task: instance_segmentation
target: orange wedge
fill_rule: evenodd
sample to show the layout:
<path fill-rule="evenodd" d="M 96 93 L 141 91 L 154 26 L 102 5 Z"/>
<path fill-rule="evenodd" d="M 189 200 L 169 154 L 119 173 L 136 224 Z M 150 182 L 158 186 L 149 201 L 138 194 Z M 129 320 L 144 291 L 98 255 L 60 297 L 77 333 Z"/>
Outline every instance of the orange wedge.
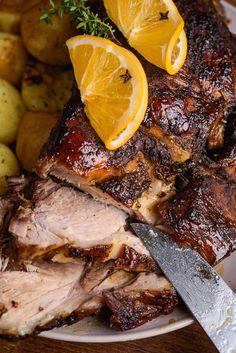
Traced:
<path fill-rule="evenodd" d="M 165 70 L 170 74 L 174 74 L 178 72 L 183 65 L 185 61 L 187 53 L 187 41 L 184 29 L 184 22 L 177 8 L 172 0 L 104 0 L 104 4 L 106 8 L 109 17 L 113 21 L 128 40 L 129 44 L 134 48 L 151 63 Z"/>
<path fill-rule="evenodd" d="M 82 100 L 85 106 L 85 110 L 91 124 L 101 139 L 105 144 L 107 149 L 112 150 L 116 149 L 125 144 L 134 134 L 139 127 L 144 117 L 147 108 L 148 96 L 148 86 L 145 72 L 141 64 L 134 54 L 110 41 L 110 40 L 88 35 L 82 35 L 71 38 L 67 41 L 67 45 L 73 66 L 77 83 L 80 90 Z"/>

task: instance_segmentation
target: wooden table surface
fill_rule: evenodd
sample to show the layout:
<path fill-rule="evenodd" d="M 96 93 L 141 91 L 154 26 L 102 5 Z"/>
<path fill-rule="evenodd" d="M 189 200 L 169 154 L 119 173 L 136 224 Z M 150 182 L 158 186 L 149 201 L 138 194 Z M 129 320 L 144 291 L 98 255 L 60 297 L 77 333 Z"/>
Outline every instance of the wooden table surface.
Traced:
<path fill-rule="evenodd" d="M 217 353 L 217 351 L 212 345 L 210 341 L 206 336 L 202 329 L 196 324 L 194 324 L 184 329 L 168 334 L 138 341 L 134 341 L 122 343 L 102 344 L 80 344 L 56 341 L 45 339 L 38 337 L 34 337 L 14 343 L 0 340 L 0 353 L 121 353 L 184 353 Z M 236 6 L 236 0 L 227 0 L 231 3 Z"/>
<path fill-rule="evenodd" d="M 56 341 L 34 337 L 14 343 L 10 343 L 5 341 L 0 340 L 0 353 L 122 353 L 200 353 L 217 353 L 217 350 L 212 345 L 200 327 L 196 324 L 195 324 L 184 329 L 165 335 L 143 340 L 122 343 L 102 344 L 80 344 Z"/>

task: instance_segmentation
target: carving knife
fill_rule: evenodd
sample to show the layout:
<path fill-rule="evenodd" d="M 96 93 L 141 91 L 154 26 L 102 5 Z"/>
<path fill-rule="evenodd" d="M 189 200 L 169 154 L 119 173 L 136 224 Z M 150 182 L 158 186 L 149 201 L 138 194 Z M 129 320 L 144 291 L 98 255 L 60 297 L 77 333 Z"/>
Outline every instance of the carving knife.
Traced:
<path fill-rule="evenodd" d="M 172 240 L 170 236 L 157 228 L 142 224 L 132 224 L 132 228 L 142 241 L 160 268 L 176 289 L 178 293 L 211 340 L 220 353 L 236 353 L 236 296 L 234 293 L 223 280 L 205 260 L 196 252 L 191 249 L 180 247 Z"/>

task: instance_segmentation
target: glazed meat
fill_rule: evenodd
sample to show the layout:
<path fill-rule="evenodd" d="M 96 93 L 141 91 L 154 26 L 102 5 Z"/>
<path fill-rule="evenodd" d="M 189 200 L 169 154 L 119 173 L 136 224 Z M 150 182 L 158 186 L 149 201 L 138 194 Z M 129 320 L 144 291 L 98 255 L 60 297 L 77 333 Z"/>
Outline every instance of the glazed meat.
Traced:
<path fill-rule="evenodd" d="M 79 92 L 75 89 L 72 98 L 65 108 L 63 116 L 50 138 L 39 163 L 38 172 L 42 177 L 55 176 L 76 186 L 91 194 L 97 199 L 116 205 L 143 221 L 150 223 L 156 223 L 159 219 L 158 204 L 172 196 L 175 191 L 174 186 L 175 177 L 181 173 L 191 164 L 199 160 L 208 142 L 209 148 L 218 148 L 222 146 L 226 116 L 232 108 L 236 101 L 235 94 L 235 40 L 228 30 L 221 17 L 210 0 L 182 1 L 177 0 L 176 3 L 185 21 L 188 40 L 188 56 L 185 64 L 178 74 L 171 76 L 140 58 L 146 72 L 149 84 L 149 103 L 145 118 L 137 133 L 126 145 L 115 151 L 108 151 L 93 130 L 84 112 L 84 108 L 81 102 Z"/>
<path fill-rule="evenodd" d="M 128 330 L 141 325 L 163 314 L 166 315 L 170 314 L 174 309 L 178 302 L 178 299 L 175 290 L 166 278 L 156 273 L 147 273 L 143 272 L 139 274 L 129 273 L 129 283 L 122 284 L 122 280 L 124 283 L 124 271 L 118 271 L 108 278 L 98 287 L 103 289 L 102 295 L 105 302 L 106 307 L 108 307 L 110 312 L 110 321 L 111 327 L 121 330 Z M 97 278 L 97 269 L 100 273 L 100 266 L 96 267 L 92 267 L 92 271 L 89 271 L 88 274 L 83 281 L 89 283 Z M 104 268 L 109 268 L 110 264 L 106 264 Z"/>
<path fill-rule="evenodd" d="M 177 303 L 176 293 L 168 282 L 164 277 L 160 277 L 158 282 L 154 273 L 141 273 L 128 285 L 121 288 L 103 292 L 106 300 L 106 304 L 112 312 L 112 315 L 110 321 L 112 327 L 124 330 L 128 330 L 137 327 L 137 322 L 141 325 L 150 320 L 158 316 L 162 313 L 166 314 L 170 314 Z"/>
<path fill-rule="evenodd" d="M 85 114 L 78 90 L 74 87 L 72 97 L 65 109 L 62 117 L 50 138 L 41 156 L 37 170 L 43 180 L 35 177 L 11 180 L 11 191 L 0 202 L 0 234 L 5 245 L 4 253 L 0 252 L 0 337 L 22 337 L 67 324 L 72 324 L 89 315 L 108 309 L 111 327 L 121 330 L 133 329 L 162 314 L 170 314 L 178 303 L 176 290 L 162 275 L 147 250 L 129 228 L 129 216 L 153 224 L 161 223 L 170 232 L 177 243 L 197 250 L 210 264 L 214 264 L 236 249 L 236 147 L 235 118 L 226 119 L 236 102 L 236 87 L 235 38 L 231 35 L 214 5 L 215 0 L 175 1 L 185 21 L 189 47 L 187 60 L 181 71 L 173 77 L 140 58 L 147 75 L 149 86 L 149 104 L 143 123 L 131 140 L 117 151 L 108 151 L 92 128 Z M 177 178 L 184 180 L 187 174 L 187 182 L 177 190 Z M 117 30 L 116 35 L 120 42 L 127 46 L 126 42 Z M 100 1 L 93 1 L 98 11 L 103 11 Z"/>
<path fill-rule="evenodd" d="M 101 262 L 105 262 L 109 260 L 116 260 L 115 266 L 139 271 L 142 270 L 152 270 L 156 268 L 155 264 L 148 252 L 139 239 L 130 231 L 126 229 L 127 215 L 123 211 L 119 210 L 112 206 L 108 206 L 94 200 L 89 196 L 81 192 L 70 187 L 63 186 L 50 180 L 35 180 L 28 184 L 26 189 L 19 196 L 18 207 L 14 215 L 11 219 L 8 230 L 13 238 L 14 247 L 17 251 L 19 261 L 29 261 L 42 256 L 49 258 L 59 262 L 68 261 L 68 258 L 78 258 L 91 259 Z"/>
<path fill-rule="evenodd" d="M 236 247 L 236 184 L 226 180 L 213 174 L 214 170 L 207 170 L 204 175 L 204 171 L 202 168 L 201 175 L 196 175 L 184 189 L 173 200 L 163 203 L 160 207 L 160 211 L 165 225 L 173 236 L 175 241 L 179 244 L 196 250 L 212 265 L 218 262 L 231 253 Z"/>
<path fill-rule="evenodd" d="M 32 265 L 28 265 L 25 270 L 17 270 L 0 272 L 0 336 L 8 338 L 26 337 L 30 334 L 39 332 L 68 324 L 72 324 L 87 316 L 100 311 L 106 304 L 107 299 L 109 295 L 109 289 L 125 292 L 125 285 L 128 285 L 127 289 L 132 288 L 130 281 L 135 282 L 136 275 L 123 271 L 119 271 L 111 273 L 111 268 L 102 266 L 93 268 L 87 268 L 84 263 L 52 264 L 42 262 Z M 176 294 L 169 282 L 162 277 L 155 274 L 151 274 L 154 285 L 148 279 L 150 274 L 145 274 L 143 278 L 138 277 L 137 282 L 144 282 L 140 289 L 140 296 L 145 295 L 150 296 L 155 314 L 148 316 L 146 313 L 149 307 L 148 301 L 143 304 L 142 311 L 136 312 L 136 319 L 132 318 L 132 327 L 136 327 L 154 317 L 158 317 L 162 313 L 168 313 L 173 310 L 177 302 Z M 117 328 L 122 329 L 126 329 L 129 324 L 127 317 L 126 323 L 120 323 Z M 110 305 L 111 315 L 117 315 L 115 312 Z M 138 297 L 138 288 L 133 289 Z M 130 301 L 133 301 L 133 291 L 130 296 Z M 158 299 L 163 295 L 162 302 Z M 123 312 L 126 310 L 125 302 Z M 126 294 L 128 300 L 130 294 Z"/>
<path fill-rule="evenodd" d="M 214 159 L 215 163 L 214 168 L 219 175 L 224 178 L 228 180 L 230 180 L 236 182 L 236 113 L 233 113 L 228 120 L 228 122 L 226 128 L 224 142 L 224 146 L 223 151 L 220 152 L 222 153 L 217 154 L 215 158 Z"/>
<path fill-rule="evenodd" d="M 97 313 L 106 308 L 109 309 L 110 325 L 120 330 L 125 330 L 137 327 L 146 322 L 163 314 L 170 314 L 177 305 L 177 296 L 173 287 L 161 274 L 148 252 L 137 237 L 130 231 L 125 229 L 128 215 L 114 207 L 105 205 L 94 200 L 89 196 L 73 188 L 61 185 L 50 180 L 41 180 L 37 178 L 26 179 L 22 178 L 10 180 L 11 189 L 3 201 L 2 213 L 8 212 L 7 201 L 11 202 L 12 219 L 7 221 L 8 229 L 3 221 L 5 230 L 12 239 L 5 250 L 4 254 L 0 253 L 0 336 L 10 338 L 23 337 L 67 324 L 72 324 L 87 316 Z"/>

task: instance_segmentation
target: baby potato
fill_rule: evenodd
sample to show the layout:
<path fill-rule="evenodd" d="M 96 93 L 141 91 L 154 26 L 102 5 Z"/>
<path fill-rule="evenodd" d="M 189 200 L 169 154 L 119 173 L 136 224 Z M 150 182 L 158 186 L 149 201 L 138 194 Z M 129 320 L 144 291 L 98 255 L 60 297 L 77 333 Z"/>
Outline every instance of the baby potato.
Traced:
<path fill-rule="evenodd" d="M 14 85 L 19 84 L 23 74 L 26 63 L 27 58 L 27 54 L 22 41 L 19 36 L 7 33 L 0 33 L 0 77 L 8 81 Z"/>
<path fill-rule="evenodd" d="M 25 0 L 2 0 L 0 4 L 0 10 L 1 10 L 13 13 L 21 12 L 23 5 L 24 7 Z M 28 3 L 29 0 L 27 0 Z"/>
<path fill-rule="evenodd" d="M 23 0 L 24 3 L 23 2 L 22 8 L 22 12 L 26 12 L 27 11 L 31 8 L 36 6 L 37 4 L 39 9 L 40 8 L 44 7 L 43 3 L 45 3 L 45 0 L 26 0 L 28 1 Z M 22 1 L 22 0 L 18 0 L 21 1 Z M 11 0 L 7 0 L 9 1 Z"/>
<path fill-rule="evenodd" d="M 0 195 L 2 195 L 7 189 L 7 182 L 6 177 L 19 175 L 20 171 L 20 167 L 18 162 L 14 154 L 10 149 L 10 148 L 5 145 L 1 143 L 0 144 Z"/>
<path fill-rule="evenodd" d="M 22 96 L 28 110 L 32 111 L 36 111 L 53 112 L 62 110 L 65 104 L 69 99 L 71 95 L 71 89 L 73 82 L 73 74 L 72 70 L 47 65 L 37 62 L 30 62 L 27 66 L 23 77 L 22 86 Z"/>
<path fill-rule="evenodd" d="M 41 2 L 42 4 L 42 0 L 0 0 L 0 31 L 16 34 L 20 33 L 20 26 L 22 13 L 32 7 L 36 5 L 40 5 Z"/>
<path fill-rule="evenodd" d="M 75 34 L 75 28 L 70 17 L 71 16 L 64 15 L 61 19 L 56 16 L 53 16 L 51 25 L 46 24 L 45 22 L 40 20 L 40 13 L 39 5 L 31 8 L 22 15 L 21 32 L 24 44 L 30 54 L 39 60 L 47 64 L 63 66 L 70 62 L 68 52 L 65 45 L 66 40 Z M 46 0 L 45 5 L 43 3 L 42 7 L 46 8 L 50 5 Z"/>
<path fill-rule="evenodd" d="M 19 92 L 7 81 L 0 78 L 0 142 L 7 144 L 13 143 L 16 139 L 18 128 L 25 109 L 24 103 Z"/>
<path fill-rule="evenodd" d="M 46 0 L 1 0 L 0 5 L 0 11 L 4 11 L 8 13 L 21 13 L 26 11 L 30 8 L 36 5 L 40 5 Z"/>
<path fill-rule="evenodd" d="M 15 33 L 16 34 L 20 32 L 21 12 L 22 7 L 25 0 L 2 0 L 0 3 L 0 31 L 11 33 Z"/>
<path fill-rule="evenodd" d="M 24 115 L 22 120 L 17 138 L 16 151 L 18 158 L 22 164 L 24 168 L 28 171 L 32 171 L 36 165 L 37 160 L 39 156 L 41 150 L 43 146 L 46 142 L 49 136 L 52 129 L 55 125 L 57 121 L 58 117 L 58 113 L 51 113 L 51 114 L 43 112 L 31 112 L 27 111 Z"/>
<path fill-rule="evenodd" d="M 21 14 L 19 13 L 12 13 L 0 10 L 0 31 L 9 33 L 18 34 L 20 31 Z"/>

